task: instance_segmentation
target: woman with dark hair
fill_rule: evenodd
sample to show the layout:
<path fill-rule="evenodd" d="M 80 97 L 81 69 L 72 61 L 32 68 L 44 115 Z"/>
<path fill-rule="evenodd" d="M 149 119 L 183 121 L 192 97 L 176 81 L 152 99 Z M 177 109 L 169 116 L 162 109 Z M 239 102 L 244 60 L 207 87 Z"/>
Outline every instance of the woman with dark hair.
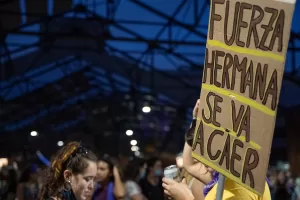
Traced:
<path fill-rule="evenodd" d="M 143 194 L 150 200 L 163 200 L 164 198 L 164 194 L 161 179 L 163 175 L 162 163 L 160 159 L 156 157 L 151 157 L 147 162 L 147 164 L 146 177 L 140 181 L 140 185 L 142 189 Z"/>
<path fill-rule="evenodd" d="M 125 189 L 123 184 L 121 178 L 118 168 L 114 165 L 110 157 L 106 154 L 98 160 L 97 167 L 97 173 L 96 180 L 98 184 L 92 198 L 94 200 L 110 200 L 123 199 L 125 195 Z"/>
<path fill-rule="evenodd" d="M 143 194 L 141 190 L 141 189 L 137 183 L 142 179 L 143 179 L 146 173 L 146 164 L 144 160 L 136 159 L 134 160 L 129 162 L 129 163 L 126 167 L 124 174 L 125 186 L 126 193 L 125 200 L 142 200 L 146 199 Z"/>
<path fill-rule="evenodd" d="M 86 200 L 91 198 L 93 190 L 94 184 L 94 178 L 96 177 L 97 169 L 97 158 L 93 152 L 84 147 L 78 142 L 71 142 L 61 149 L 58 152 L 54 157 L 51 163 L 51 167 L 47 169 L 43 185 L 41 190 L 39 200 Z"/>
<path fill-rule="evenodd" d="M 17 199 L 20 200 L 36 200 L 38 196 L 38 192 L 39 188 L 37 179 L 38 177 L 38 169 L 37 165 L 33 164 L 25 168 L 26 169 L 22 172 L 17 188 Z"/>

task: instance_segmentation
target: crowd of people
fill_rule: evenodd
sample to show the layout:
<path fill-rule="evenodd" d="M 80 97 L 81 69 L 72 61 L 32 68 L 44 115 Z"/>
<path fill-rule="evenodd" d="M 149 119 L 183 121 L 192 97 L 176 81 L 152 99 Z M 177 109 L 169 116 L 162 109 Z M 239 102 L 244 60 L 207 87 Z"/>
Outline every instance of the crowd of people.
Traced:
<path fill-rule="evenodd" d="M 270 169 L 268 173 L 268 179 L 269 179 L 271 195 L 272 199 L 280 199 L 295 200 L 299 200 L 300 198 L 300 177 L 293 177 L 291 173 L 288 171 L 281 170 L 274 168 L 275 169 Z"/>
<path fill-rule="evenodd" d="M 11 200 L 114 200 L 122 199 L 127 200 L 162 200 L 166 199 L 183 200 L 209 200 L 216 199 L 218 176 L 218 172 L 196 160 L 192 156 L 192 145 L 199 103 L 198 100 L 193 112 L 193 121 L 189 129 L 186 134 L 186 140 L 182 155 L 178 156 L 176 160 L 177 167 L 186 173 L 179 182 L 172 179 L 164 178 L 163 171 L 164 167 L 162 161 L 157 157 L 152 157 L 146 160 L 139 158 L 132 159 L 124 166 L 119 166 L 115 160 L 106 154 L 98 156 L 79 142 L 73 142 L 69 143 L 59 150 L 53 157 L 51 161 L 51 165 L 42 169 L 38 166 L 34 164 L 29 165 L 19 173 L 16 164 L 11 162 L 5 167 L 1 169 L 0 178 L 0 199 Z M 223 199 L 230 200 L 236 200 L 241 199 L 250 200 L 300 200 L 300 178 L 293 178 L 289 172 L 270 170 L 266 179 L 264 196 L 259 196 L 236 183 L 228 178 L 225 181 L 223 195 Z"/>

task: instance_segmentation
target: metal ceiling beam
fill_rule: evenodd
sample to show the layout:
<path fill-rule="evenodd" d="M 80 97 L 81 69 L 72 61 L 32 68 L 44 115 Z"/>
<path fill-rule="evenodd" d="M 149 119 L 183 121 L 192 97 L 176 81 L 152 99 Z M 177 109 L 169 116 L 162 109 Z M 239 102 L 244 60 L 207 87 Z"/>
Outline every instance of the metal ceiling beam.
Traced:
<path fill-rule="evenodd" d="M 130 2 L 132 2 L 141 7 L 169 21 L 170 22 L 175 24 L 183 28 L 188 30 L 201 37 L 206 39 L 207 37 L 207 35 L 198 31 L 194 29 L 193 25 L 188 25 L 177 20 L 171 17 L 164 13 L 159 11 L 144 3 L 138 0 L 130 0 Z"/>
<path fill-rule="evenodd" d="M 39 36 L 48 36 L 62 38 L 70 38 L 75 37 L 79 39 L 83 38 L 84 39 L 92 39 L 97 40 L 101 39 L 109 41 L 131 42 L 136 43 L 141 42 L 154 44 L 155 43 L 166 44 L 170 45 L 173 44 L 180 45 L 201 46 L 206 46 L 206 42 L 192 41 L 183 41 L 179 40 L 157 39 L 145 39 L 133 37 L 127 37 L 108 35 L 95 36 L 93 35 L 79 35 L 76 33 L 60 33 L 42 32 L 19 30 L 21 31 L 8 32 L 11 34 L 18 35 Z M 113 22 L 111 25 L 114 26 Z"/>

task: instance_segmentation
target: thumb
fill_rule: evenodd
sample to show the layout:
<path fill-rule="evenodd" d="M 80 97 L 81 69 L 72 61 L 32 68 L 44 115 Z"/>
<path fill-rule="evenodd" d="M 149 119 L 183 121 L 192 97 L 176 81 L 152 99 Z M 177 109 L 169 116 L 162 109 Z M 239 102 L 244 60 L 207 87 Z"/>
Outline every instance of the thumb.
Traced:
<path fill-rule="evenodd" d="M 187 184 L 186 178 L 182 178 L 184 179 L 180 182 L 182 183 L 185 184 Z"/>

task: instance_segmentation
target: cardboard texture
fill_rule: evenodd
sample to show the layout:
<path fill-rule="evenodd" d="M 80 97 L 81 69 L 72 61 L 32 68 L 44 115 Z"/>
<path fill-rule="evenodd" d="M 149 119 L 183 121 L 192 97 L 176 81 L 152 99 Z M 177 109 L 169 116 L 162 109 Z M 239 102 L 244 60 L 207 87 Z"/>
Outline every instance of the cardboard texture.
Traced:
<path fill-rule="evenodd" d="M 232 0 L 228 1 L 222 0 L 211 0 L 211 6 L 209 27 L 206 50 L 205 66 L 203 73 L 199 113 L 193 146 L 193 157 L 211 167 L 259 195 L 263 195 L 271 147 L 275 124 L 276 114 L 283 74 L 295 2 L 272 0 L 246 0 L 242 1 Z"/>

